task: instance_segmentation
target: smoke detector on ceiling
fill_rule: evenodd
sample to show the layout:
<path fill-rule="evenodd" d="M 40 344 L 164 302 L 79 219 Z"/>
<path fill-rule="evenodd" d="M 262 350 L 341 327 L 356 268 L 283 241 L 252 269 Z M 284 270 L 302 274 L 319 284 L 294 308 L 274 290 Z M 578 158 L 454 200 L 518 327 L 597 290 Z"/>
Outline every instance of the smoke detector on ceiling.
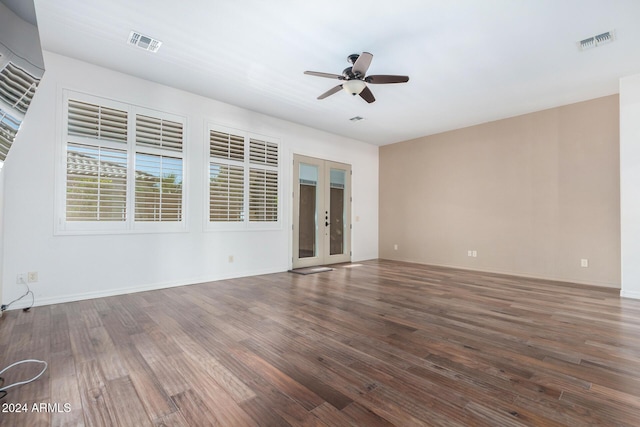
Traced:
<path fill-rule="evenodd" d="M 612 30 L 596 35 L 592 36 L 577 42 L 578 48 L 582 51 L 597 47 L 605 44 L 613 42 L 615 39 L 615 32 Z"/>
<path fill-rule="evenodd" d="M 135 31 L 131 31 L 128 41 L 129 44 L 136 46 L 140 48 L 154 53 L 158 51 L 163 42 L 141 34 Z"/>

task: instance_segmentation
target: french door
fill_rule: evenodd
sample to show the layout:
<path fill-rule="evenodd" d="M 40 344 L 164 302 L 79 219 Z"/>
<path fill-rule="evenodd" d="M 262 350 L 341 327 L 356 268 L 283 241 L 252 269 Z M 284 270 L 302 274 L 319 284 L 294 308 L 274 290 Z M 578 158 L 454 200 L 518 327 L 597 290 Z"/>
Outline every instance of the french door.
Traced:
<path fill-rule="evenodd" d="M 293 245 L 293 268 L 297 268 L 351 261 L 351 165 L 298 155 L 294 155 Z"/>

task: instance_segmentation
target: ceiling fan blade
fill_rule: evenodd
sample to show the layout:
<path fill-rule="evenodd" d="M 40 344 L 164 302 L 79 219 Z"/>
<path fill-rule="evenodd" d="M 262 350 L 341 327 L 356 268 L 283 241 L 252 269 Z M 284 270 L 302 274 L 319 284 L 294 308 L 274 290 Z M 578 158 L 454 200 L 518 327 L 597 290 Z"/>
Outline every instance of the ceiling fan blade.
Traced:
<path fill-rule="evenodd" d="M 342 89 L 342 85 L 338 85 L 320 95 L 317 99 L 321 100 L 340 91 Z"/>
<path fill-rule="evenodd" d="M 409 76 L 391 75 L 370 75 L 365 78 L 366 83 L 377 84 L 400 83 L 409 82 Z"/>
<path fill-rule="evenodd" d="M 329 73 L 310 71 L 305 71 L 304 74 L 309 75 L 327 78 L 330 78 L 343 80 L 345 78 L 341 75 L 340 75 Z"/>
<path fill-rule="evenodd" d="M 373 103 L 375 100 L 375 98 L 373 94 L 369 88 L 367 87 L 365 87 L 360 94 L 360 98 L 361 96 L 365 101 L 369 103 Z"/>
<path fill-rule="evenodd" d="M 362 52 L 362 53 L 355 62 L 352 67 L 353 74 L 364 76 L 370 65 L 373 57 L 371 53 L 366 52 Z"/>

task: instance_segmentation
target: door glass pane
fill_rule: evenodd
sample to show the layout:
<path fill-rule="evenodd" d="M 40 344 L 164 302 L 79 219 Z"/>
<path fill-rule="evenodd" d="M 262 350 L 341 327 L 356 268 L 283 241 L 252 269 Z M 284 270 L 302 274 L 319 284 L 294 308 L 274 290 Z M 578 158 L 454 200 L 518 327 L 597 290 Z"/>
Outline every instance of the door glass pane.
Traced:
<path fill-rule="evenodd" d="M 346 203 L 345 198 L 346 170 L 330 169 L 330 213 L 330 255 L 344 254 L 345 239 L 345 207 Z"/>
<path fill-rule="evenodd" d="M 319 172 L 318 166 L 300 163 L 299 176 L 299 250 L 298 258 L 302 258 L 317 257 L 317 216 L 316 212 L 317 190 Z"/>

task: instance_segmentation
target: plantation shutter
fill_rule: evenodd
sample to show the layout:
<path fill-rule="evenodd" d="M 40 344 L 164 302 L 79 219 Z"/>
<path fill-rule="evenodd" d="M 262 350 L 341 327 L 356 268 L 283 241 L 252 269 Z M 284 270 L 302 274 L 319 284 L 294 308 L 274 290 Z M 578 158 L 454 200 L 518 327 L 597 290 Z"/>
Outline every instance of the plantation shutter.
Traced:
<path fill-rule="evenodd" d="M 210 156 L 214 158 L 237 160 L 238 161 L 244 161 L 244 137 L 227 133 L 211 130 L 210 133 Z"/>
<path fill-rule="evenodd" d="M 74 100 L 68 100 L 66 179 L 66 221 L 126 221 L 127 215 L 126 205 L 127 201 L 127 137 L 128 115 L 126 111 Z"/>
<path fill-rule="evenodd" d="M 126 149 L 118 150 L 101 147 L 69 143 L 67 149 L 67 172 L 66 217 L 67 221 L 126 221 L 127 166 L 127 154 Z"/>
<path fill-rule="evenodd" d="M 0 99 L 4 100 L 8 105 L 21 112 L 26 113 L 40 80 L 21 68 L 10 62 L 0 71 Z"/>
<path fill-rule="evenodd" d="M 144 115 L 136 115 L 136 143 L 138 147 L 144 146 L 149 147 L 160 148 L 171 151 L 182 152 L 183 144 L 183 127 L 182 123 L 170 121 Z"/>
<path fill-rule="evenodd" d="M 249 177 L 249 220 L 253 222 L 276 222 L 278 218 L 278 171 L 250 168 Z"/>
<path fill-rule="evenodd" d="M 0 108 L 0 161 L 4 161 L 14 140 L 21 123 L 22 118 L 15 118 L 26 112 L 30 104 L 38 84 L 39 80 L 28 72 L 12 63 L 8 62 L 5 67 L 0 70 L 0 96 L 2 108 Z"/>
<path fill-rule="evenodd" d="M 249 221 L 256 222 L 278 222 L 278 145 L 274 143 L 266 141 L 251 138 L 249 142 L 249 161 L 252 165 L 249 172 Z M 262 167 L 255 167 L 260 164 Z"/>
<path fill-rule="evenodd" d="M 76 136 L 98 140 L 106 140 L 123 143 L 127 143 L 128 121 L 128 115 L 126 111 L 119 110 L 98 105 L 73 100 L 69 100 L 68 115 L 68 136 Z"/>
<path fill-rule="evenodd" d="M 248 226 L 252 222 L 251 228 L 262 227 L 271 227 L 279 221 L 279 143 L 256 138 L 246 132 L 230 130 L 226 131 L 221 128 L 212 128 L 209 131 L 209 223 L 236 223 L 230 229 L 242 224 Z"/>
<path fill-rule="evenodd" d="M 183 164 L 182 154 L 183 144 L 183 124 L 178 122 L 144 115 L 136 115 L 136 145 L 135 196 L 135 221 L 150 222 L 178 222 L 182 220 Z"/>
<path fill-rule="evenodd" d="M 259 164 L 277 167 L 278 165 L 278 145 L 274 143 L 254 139 L 250 139 L 250 163 L 255 164 Z"/>
<path fill-rule="evenodd" d="M 241 166 L 236 166 L 219 163 L 210 163 L 210 221 L 215 222 L 240 222 L 244 220 L 244 168 Z"/>
<path fill-rule="evenodd" d="M 210 130 L 209 147 L 210 156 L 209 173 L 209 221 L 214 222 L 244 222 L 245 169 L 244 165 L 245 153 L 245 138 L 242 136 L 215 130 Z"/>
<path fill-rule="evenodd" d="M 59 212 L 63 214 L 58 223 L 62 232 L 123 231 L 181 231 L 185 229 L 184 177 L 185 173 L 185 119 L 180 116 L 135 106 L 115 101 L 77 93 L 69 97 L 65 94 L 66 110 L 66 179 Z"/>

